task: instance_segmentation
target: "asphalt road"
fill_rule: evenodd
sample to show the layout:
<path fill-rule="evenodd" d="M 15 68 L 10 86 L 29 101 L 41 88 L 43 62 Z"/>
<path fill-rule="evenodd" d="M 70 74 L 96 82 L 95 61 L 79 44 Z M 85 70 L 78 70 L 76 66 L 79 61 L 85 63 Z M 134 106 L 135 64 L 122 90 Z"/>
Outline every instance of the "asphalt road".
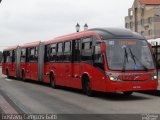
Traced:
<path fill-rule="evenodd" d="M 0 78 L 0 89 L 8 95 L 25 113 L 32 114 L 34 113 L 39 114 L 45 113 L 66 114 L 135 114 L 152 113 L 156 114 L 160 113 L 160 92 L 154 92 L 150 94 L 143 93 L 139 93 L 135 92 L 132 96 L 127 97 L 120 93 L 111 94 L 107 93 L 97 93 L 95 97 L 89 97 L 85 95 L 79 90 L 65 88 L 61 87 L 57 89 L 52 89 L 49 85 L 41 84 L 33 82 L 24 82 L 12 79 L 7 79 L 5 76 L 1 75 Z"/>

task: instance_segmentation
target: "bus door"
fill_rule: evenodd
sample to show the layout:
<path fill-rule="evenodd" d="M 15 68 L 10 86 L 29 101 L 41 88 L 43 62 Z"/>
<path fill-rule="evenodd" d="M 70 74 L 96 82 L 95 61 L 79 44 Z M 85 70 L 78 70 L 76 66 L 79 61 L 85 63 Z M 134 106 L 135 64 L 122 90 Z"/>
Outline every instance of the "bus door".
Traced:
<path fill-rule="evenodd" d="M 56 67 L 57 65 L 56 70 L 56 78 L 57 82 L 56 80 L 57 84 L 67 86 L 68 84 L 68 79 L 65 79 L 64 76 L 66 76 L 67 73 L 66 72 L 68 68 L 66 68 L 66 63 L 64 63 L 63 52 L 63 43 L 62 42 L 58 43 L 57 44 L 57 61 L 56 59 L 57 62 Z"/>
<path fill-rule="evenodd" d="M 15 66 L 16 74 L 16 78 L 18 78 L 19 80 L 20 76 L 20 61 L 21 51 L 20 47 L 17 47 L 15 54 L 15 62 L 16 68 Z"/>
<path fill-rule="evenodd" d="M 72 74 L 71 79 L 72 87 L 78 87 L 78 89 L 81 85 L 80 71 L 81 67 L 80 62 L 81 54 L 80 50 L 81 44 L 81 40 L 79 39 L 77 40 L 73 40 L 72 43 L 72 67 L 71 65 L 72 72 L 71 70 Z"/>
<path fill-rule="evenodd" d="M 14 65 L 15 61 L 15 50 L 11 50 L 13 51 L 9 51 L 8 66 L 7 64 L 8 68 L 7 66 L 8 70 L 8 72 L 9 76 L 13 76 L 12 77 L 16 75 L 14 75 L 15 73 L 15 67 L 17 66 Z"/>
<path fill-rule="evenodd" d="M 106 89 L 106 83 L 107 85 L 105 78 L 105 67 L 104 62 L 105 58 L 103 54 L 101 48 L 102 50 L 101 44 L 99 43 L 95 45 L 93 49 L 93 60 L 94 72 L 98 74 L 93 74 L 94 81 L 92 85 L 94 87 L 95 91 L 96 89 L 99 90 L 105 91 Z"/>
<path fill-rule="evenodd" d="M 64 63 L 63 70 L 64 71 L 63 74 L 63 79 L 67 86 L 71 86 L 71 81 L 70 80 L 72 75 L 71 68 L 71 41 L 67 41 L 65 42 L 64 43 L 64 47 L 62 48 L 64 48 L 63 52 L 64 50 L 64 54 L 63 57 L 64 55 L 63 59 Z"/>
<path fill-rule="evenodd" d="M 31 69 L 30 65 L 31 59 L 31 54 L 30 56 L 31 52 L 31 48 L 27 48 L 26 51 L 27 56 L 26 54 L 27 57 L 26 60 L 25 73 L 25 78 L 27 79 L 31 79 L 31 75 L 30 75 L 31 73 Z"/>
<path fill-rule="evenodd" d="M 29 50 L 31 50 L 30 55 L 30 69 L 29 67 L 30 71 L 30 79 L 33 80 L 38 80 L 38 47 L 34 47 Z"/>
<path fill-rule="evenodd" d="M 11 66 L 12 76 L 16 77 L 16 50 L 13 50 L 12 53 L 12 61 Z"/>

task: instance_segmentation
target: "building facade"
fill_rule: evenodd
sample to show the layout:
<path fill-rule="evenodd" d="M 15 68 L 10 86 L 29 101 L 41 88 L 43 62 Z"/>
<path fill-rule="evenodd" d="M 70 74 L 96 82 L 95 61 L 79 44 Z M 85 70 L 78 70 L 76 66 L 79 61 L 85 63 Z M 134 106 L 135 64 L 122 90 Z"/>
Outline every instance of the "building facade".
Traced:
<path fill-rule="evenodd" d="M 160 0 L 135 0 L 131 8 L 128 9 L 128 16 L 125 17 L 125 28 L 126 28 L 139 33 L 143 35 L 147 39 L 153 39 L 160 38 Z"/>

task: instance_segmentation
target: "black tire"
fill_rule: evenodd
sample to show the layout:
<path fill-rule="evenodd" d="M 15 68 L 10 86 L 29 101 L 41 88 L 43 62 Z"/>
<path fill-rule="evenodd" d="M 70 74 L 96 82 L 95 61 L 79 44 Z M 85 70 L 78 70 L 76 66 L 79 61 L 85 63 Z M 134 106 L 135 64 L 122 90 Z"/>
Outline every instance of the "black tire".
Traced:
<path fill-rule="evenodd" d="M 54 75 L 52 73 L 50 76 L 50 86 L 55 89 L 57 88 L 55 81 Z"/>
<path fill-rule="evenodd" d="M 83 78 L 83 84 L 82 82 L 83 90 L 84 91 L 86 95 L 91 97 L 94 96 L 92 89 L 91 91 L 91 86 L 89 78 L 86 76 Z"/>
<path fill-rule="evenodd" d="M 25 82 L 26 80 L 25 75 L 23 70 L 22 75 L 22 76 L 21 80 Z"/>
<path fill-rule="evenodd" d="M 133 92 L 131 91 L 126 91 L 128 92 L 124 92 L 122 93 L 126 96 L 131 96 Z"/>

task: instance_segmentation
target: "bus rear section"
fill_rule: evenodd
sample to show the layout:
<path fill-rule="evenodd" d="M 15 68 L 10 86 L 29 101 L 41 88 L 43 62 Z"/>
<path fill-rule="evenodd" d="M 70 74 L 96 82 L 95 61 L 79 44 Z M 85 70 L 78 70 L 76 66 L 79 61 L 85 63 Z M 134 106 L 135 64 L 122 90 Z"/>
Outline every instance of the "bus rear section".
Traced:
<path fill-rule="evenodd" d="M 2 69 L 2 73 L 8 77 L 20 78 L 18 77 L 20 77 L 19 70 L 19 62 L 20 58 L 19 60 L 20 56 L 19 58 L 20 53 L 20 49 L 19 46 L 13 46 L 15 47 L 11 47 L 4 50 L 3 53 Z"/>

